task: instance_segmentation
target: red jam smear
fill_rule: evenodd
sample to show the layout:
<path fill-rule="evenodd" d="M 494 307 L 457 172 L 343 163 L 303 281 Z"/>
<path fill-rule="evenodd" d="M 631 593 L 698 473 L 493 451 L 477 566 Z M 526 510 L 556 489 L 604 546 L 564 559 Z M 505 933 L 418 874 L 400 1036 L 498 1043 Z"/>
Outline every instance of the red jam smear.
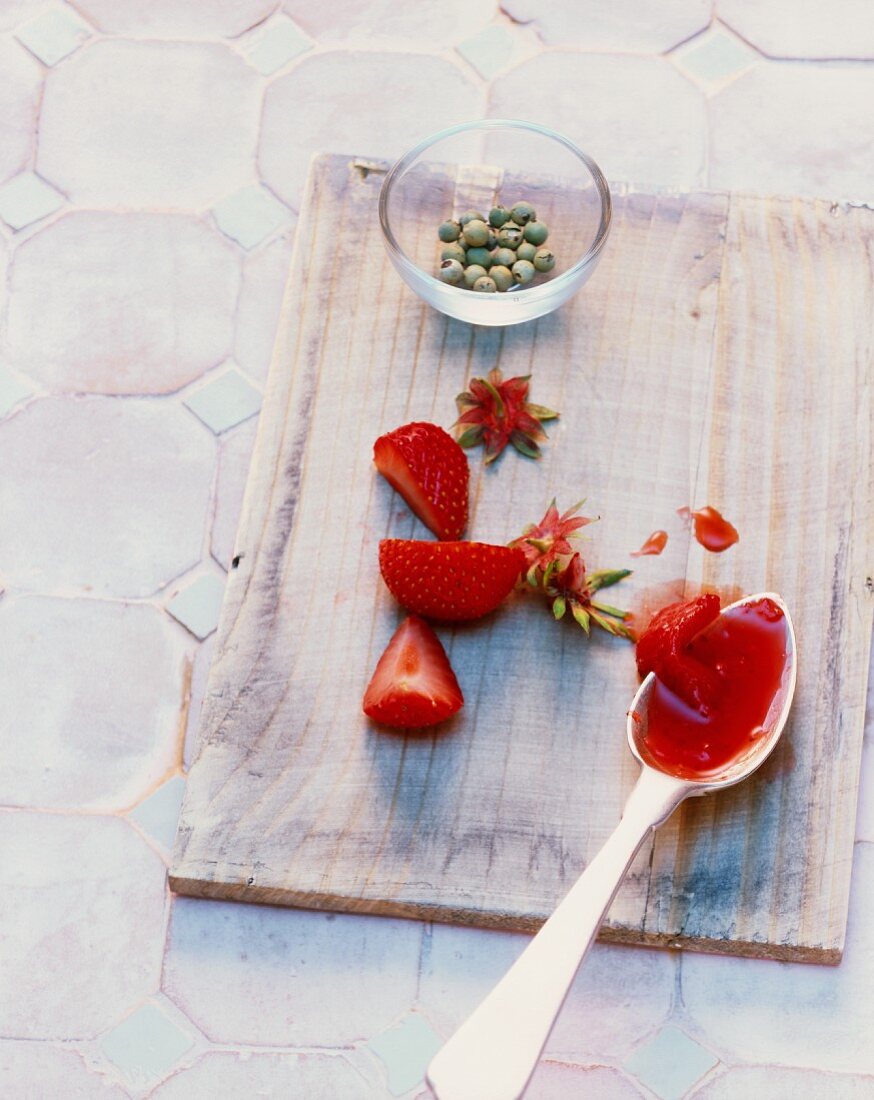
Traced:
<path fill-rule="evenodd" d="M 789 637 L 784 612 L 772 599 L 764 598 L 729 609 L 717 618 L 712 617 L 714 595 L 683 603 L 660 611 L 638 643 L 638 667 L 642 676 L 653 670 L 657 676 L 647 707 L 647 728 L 644 744 L 653 764 L 665 771 L 684 778 L 698 778 L 720 771 L 745 752 L 764 731 L 768 713 L 781 688 L 786 671 Z M 707 626 L 690 636 L 693 626 L 710 616 Z"/>
<path fill-rule="evenodd" d="M 630 556 L 635 557 L 655 555 L 659 555 L 664 550 L 668 540 L 668 535 L 666 531 L 662 530 L 657 530 L 650 535 L 638 550 L 631 552 Z"/>

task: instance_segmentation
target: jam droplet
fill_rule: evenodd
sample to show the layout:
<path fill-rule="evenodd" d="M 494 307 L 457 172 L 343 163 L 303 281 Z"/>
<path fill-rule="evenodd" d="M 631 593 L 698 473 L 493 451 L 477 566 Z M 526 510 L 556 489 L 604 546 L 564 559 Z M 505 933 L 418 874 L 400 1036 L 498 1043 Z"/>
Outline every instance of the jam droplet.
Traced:
<path fill-rule="evenodd" d="M 650 535 L 639 549 L 630 553 L 630 556 L 635 557 L 655 555 L 661 554 L 667 544 L 668 538 L 667 532 L 663 530 L 657 530 Z"/>
<path fill-rule="evenodd" d="M 721 553 L 739 541 L 739 534 L 735 527 L 722 516 L 720 512 L 710 506 L 706 506 L 689 514 L 694 522 L 694 534 L 697 541 L 707 550 L 716 553 Z"/>

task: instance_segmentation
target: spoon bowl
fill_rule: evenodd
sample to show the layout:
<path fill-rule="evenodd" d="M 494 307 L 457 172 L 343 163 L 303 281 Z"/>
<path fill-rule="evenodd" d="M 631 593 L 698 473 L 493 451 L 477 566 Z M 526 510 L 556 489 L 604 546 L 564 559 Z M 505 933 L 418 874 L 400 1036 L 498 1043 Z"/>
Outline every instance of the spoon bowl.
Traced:
<path fill-rule="evenodd" d="M 700 795 L 738 783 L 759 768 L 774 749 L 786 725 L 796 683 L 796 642 L 791 617 L 779 595 L 763 593 L 737 601 L 721 611 L 721 617 L 743 606 L 767 599 L 778 606 L 784 617 L 786 633 L 781 682 L 770 702 L 760 735 L 722 767 L 696 777 L 676 774 L 659 765 L 647 749 L 648 713 L 657 677 L 651 672 L 642 683 L 628 712 L 627 736 L 630 749 L 642 768 L 616 829 L 510 970 L 431 1062 L 426 1077 L 439 1100 L 520 1100 L 576 973 L 597 934 L 605 915 L 631 862 L 646 839 L 686 797 Z"/>
<path fill-rule="evenodd" d="M 782 613 L 786 631 L 786 653 L 783 679 L 780 688 L 774 697 L 763 725 L 764 733 L 751 742 L 749 749 L 721 769 L 700 779 L 682 779 L 692 787 L 688 795 L 701 794 L 727 787 L 742 781 L 760 767 L 775 748 L 785 728 L 795 690 L 797 674 L 796 643 L 794 629 L 789 611 L 781 597 L 775 593 L 765 592 L 740 599 L 722 609 L 719 616 L 724 616 L 741 607 L 767 599 L 776 605 Z M 660 767 L 647 750 L 646 741 L 649 700 L 656 682 L 655 673 L 649 673 L 642 681 L 627 713 L 626 731 L 629 748 L 643 768 L 651 768 L 668 775 L 673 774 Z"/>

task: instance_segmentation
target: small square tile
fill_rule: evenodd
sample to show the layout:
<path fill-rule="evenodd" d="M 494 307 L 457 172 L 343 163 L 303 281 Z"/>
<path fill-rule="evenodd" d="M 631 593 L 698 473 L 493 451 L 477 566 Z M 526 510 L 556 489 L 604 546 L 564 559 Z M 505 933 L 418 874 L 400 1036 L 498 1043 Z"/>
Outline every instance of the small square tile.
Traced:
<path fill-rule="evenodd" d="M 261 185 L 250 185 L 223 200 L 214 207 L 213 212 L 216 223 L 221 231 L 237 242 L 245 249 L 250 250 L 291 219 L 291 212 Z"/>
<path fill-rule="evenodd" d="M 155 1004 L 147 1002 L 109 1032 L 102 1040 L 101 1047 L 107 1058 L 120 1069 L 125 1078 L 132 1084 L 142 1087 L 161 1079 L 193 1045 L 193 1038 L 186 1034 Z"/>
<path fill-rule="evenodd" d="M 214 574 L 204 573 L 178 592 L 166 606 L 169 613 L 198 639 L 203 640 L 215 630 L 218 624 L 225 583 Z"/>
<path fill-rule="evenodd" d="M 635 1076 L 662 1100 L 680 1100 L 693 1085 L 719 1062 L 715 1056 L 675 1026 L 667 1025 L 655 1037 L 636 1049 L 623 1063 L 623 1068 Z"/>
<path fill-rule="evenodd" d="M 20 402 L 32 393 L 31 389 L 4 367 L 0 366 L 0 418 L 4 417 Z"/>
<path fill-rule="evenodd" d="M 18 230 L 47 216 L 61 207 L 65 200 L 61 194 L 31 171 L 24 171 L 0 187 L 0 218 L 14 230 Z"/>
<path fill-rule="evenodd" d="M 504 25 L 492 25 L 487 27 L 461 42 L 456 48 L 463 58 L 477 70 L 484 79 L 489 80 L 508 65 L 515 53 L 515 43 L 511 33 Z"/>
<path fill-rule="evenodd" d="M 184 404 L 217 435 L 249 418 L 259 411 L 261 403 L 260 394 L 235 367 L 231 366 L 185 399 Z"/>
<path fill-rule="evenodd" d="M 185 780 L 177 774 L 164 783 L 130 812 L 129 816 L 145 832 L 168 850 L 172 849 L 185 788 Z"/>
<path fill-rule="evenodd" d="M 17 29 L 15 33 L 16 38 L 33 54 L 47 66 L 52 66 L 76 50 L 91 34 L 87 25 L 66 9 L 56 8 L 46 11 Z"/>
<path fill-rule="evenodd" d="M 429 1062 L 443 1044 L 443 1040 L 437 1035 L 423 1016 L 411 1012 L 399 1024 L 384 1031 L 375 1037 L 367 1044 L 370 1050 L 378 1056 L 386 1067 L 389 1091 L 395 1096 L 400 1096 L 422 1082 Z"/>
<path fill-rule="evenodd" d="M 672 56 L 677 66 L 708 92 L 721 88 L 735 78 L 748 70 L 756 61 L 756 55 L 741 42 L 717 25 L 675 51 Z"/>
<path fill-rule="evenodd" d="M 312 48 L 312 43 L 293 21 L 285 17 L 281 17 L 268 23 L 253 41 L 252 45 L 246 52 L 246 57 L 252 66 L 265 76 L 269 76 L 301 54 Z"/>

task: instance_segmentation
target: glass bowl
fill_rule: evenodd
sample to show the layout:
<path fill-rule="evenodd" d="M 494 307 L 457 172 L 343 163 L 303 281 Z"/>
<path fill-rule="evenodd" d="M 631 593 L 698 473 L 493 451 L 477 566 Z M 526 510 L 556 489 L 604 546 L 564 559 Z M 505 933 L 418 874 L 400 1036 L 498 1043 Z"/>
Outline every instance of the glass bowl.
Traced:
<path fill-rule="evenodd" d="M 385 245 L 392 263 L 406 284 L 431 306 L 456 319 L 487 326 L 512 325 L 537 318 L 558 308 L 584 285 L 597 265 L 610 228 L 612 206 L 609 187 L 598 165 L 564 136 L 545 127 L 521 121 L 487 119 L 460 124 L 431 135 L 401 157 L 386 175 L 380 194 L 379 213 Z M 508 207 L 521 200 L 530 201 L 549 230 L 548 244 L 557 260 L 550 273 L 539 273 L 532 283 L 496 293 L 482 293 L 442 282 L 437 276 L 443 244 L 437 237 L 437 226 L 473 208 L 486 214 L 498 203 Z"/>

